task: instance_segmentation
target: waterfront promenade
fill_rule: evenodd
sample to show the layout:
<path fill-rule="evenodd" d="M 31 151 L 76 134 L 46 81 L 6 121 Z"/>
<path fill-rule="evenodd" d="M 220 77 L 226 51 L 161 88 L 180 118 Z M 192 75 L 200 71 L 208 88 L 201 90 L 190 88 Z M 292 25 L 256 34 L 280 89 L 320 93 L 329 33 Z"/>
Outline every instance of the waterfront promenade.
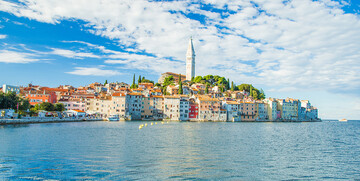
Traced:
<path fill-rule="evenodd" d="M 26 118 L 16 119 L 0 119 L 0 125 L 11 124 L 21 124 L 40 123 L 54 123 L 71 122 L 78 122 L 97 121 L 103 121 L 103 119 L 101 118 L 79 118 L 73 117 L 67 118 L 49 117 L 24 117 Z"/>

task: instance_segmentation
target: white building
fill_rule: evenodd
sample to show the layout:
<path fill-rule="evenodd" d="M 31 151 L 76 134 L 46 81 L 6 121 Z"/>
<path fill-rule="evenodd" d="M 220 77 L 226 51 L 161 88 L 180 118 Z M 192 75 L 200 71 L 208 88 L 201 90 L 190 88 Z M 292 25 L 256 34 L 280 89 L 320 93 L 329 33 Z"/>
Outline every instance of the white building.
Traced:
<path fill-rule="evenodd" d="M 112 94 L 112 97 L 98 98 L 90 99 L 87 103 L 87 108 L 86 110 L 91 112 L 98 113 L 103 117 L 105 118 L 110 116 L 111 115 L 118 115 L 122 117 L 127 117 L 128 110 L 127 107 L 127 102 L 126 95 L 123 93 L 116 93 Z"/>
<path fill-rule="evenodd" d="M 15 92 L 17 94 L 21 93 L 20 92 L 20 88 L 17 86 L 13 86 L 5 84 L 3 84 L 3 89 L 1 90 L 5 93 L 11 92 Z"/>
<path fill-rule="evenodd" d="M 164 118 L 166 118 L 172 120 L 180 120 L 180 96 L 164 96 Z"/>
<path fill-rule="evenodd" d="M 235 101 L 224 101 L 222 104 L 223 109 L 226 109 L 227 111 L 227 121 L 241 121 L 240 112 L 240 103 L 239 103 Z"/>
<path fill-rule="evenodd" d="M 268 118 L 271 122 L 272 121 L 277 119 L 277 103 L 276 99 L 270 98 L 265 99 L 264 101 L 267 105 L 267 110 Z"/>

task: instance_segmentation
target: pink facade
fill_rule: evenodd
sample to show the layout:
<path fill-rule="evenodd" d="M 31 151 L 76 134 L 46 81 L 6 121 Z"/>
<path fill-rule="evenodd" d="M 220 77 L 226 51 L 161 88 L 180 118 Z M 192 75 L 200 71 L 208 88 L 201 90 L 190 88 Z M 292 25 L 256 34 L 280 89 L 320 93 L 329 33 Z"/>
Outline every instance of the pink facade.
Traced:
<path fill-rule="evenodd" d="M 61 100 L 58 102 L 64 104 L 66 110 L 78 110 L 85 111 L 86 109 L 86 101 L 83 99 L 68 99 L 70 100 L 62 101 Z"/>

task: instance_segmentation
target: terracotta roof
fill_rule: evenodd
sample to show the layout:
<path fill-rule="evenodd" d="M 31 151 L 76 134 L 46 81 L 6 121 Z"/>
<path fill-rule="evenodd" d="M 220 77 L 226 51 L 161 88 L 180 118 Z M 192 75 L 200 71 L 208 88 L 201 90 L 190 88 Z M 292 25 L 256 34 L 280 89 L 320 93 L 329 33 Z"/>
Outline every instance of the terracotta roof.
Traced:
<path fill-rule="evenodd" d="M 150 95 L 150 97 L 157 98 L 164 98 L 164 96 L 152 95 Z"/>
<path fill-rule="evenodd" d="M 143 91 L 143 89 L 141 88 L 136 88 L 138 89 L 133 89 L 133 91 Z"/>
<path fill-rule="evenodd" d="M 153 83 L 139 83 L 139 85 L 153 85 Z"/>
<path fill-rule="evenodd" d="M 175 98 L 179 99 L 181 97 L 179 95 L 175 95 L 169 96 L 171 95 L 165 95 L 164 98 L 171 98 L 169 99 L 174 98 L 175 100 Z"/>
<path fill-rule="evenodd" d="M 59 92 L 68 92 L 68 89 L 53 88 L 46 87 L 42 87 L 38 89 L 43 90 L 52 91 Z"/>
<path fill-rule="evenodd" d="M 139 95 L 141 96 L 143 94 L 139 93 L 128 93 L 128 95 L 136 95 L 134 96 Z"/>
<path fill-rule="evenodd" d="M 124 93 L 116 92 L 117 93 L 113 93 L 112 96 L 117 96 L 118 97 L 123 96 L 121 97 L 126 96 Z"/>
<path fill-rule="evenodd" d="M 232 104 L 230 105 L 240 104 L 238 102 L 234 101 L 226 101 L 226 104 Z"/>
<path fill-rule="evenodd" d="M 220 100 L 216 98 L 212 98 L 208 96 L 200 96 L 197 98 L 201 101 L 218 101 Z"/>

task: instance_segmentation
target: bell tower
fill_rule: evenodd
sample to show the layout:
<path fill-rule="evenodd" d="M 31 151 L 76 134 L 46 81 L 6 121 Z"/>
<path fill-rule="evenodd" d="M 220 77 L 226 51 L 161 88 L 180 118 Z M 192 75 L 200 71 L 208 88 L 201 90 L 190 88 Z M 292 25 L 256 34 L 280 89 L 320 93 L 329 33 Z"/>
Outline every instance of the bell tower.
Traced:
<path fill-rule="evenodd" d="M 191 80 L 195 75 L 195 53 L 193 45 L 192 38 L 190 38 L 188 47 L 186 55 L 186 80 L 191 81 Z"/>

